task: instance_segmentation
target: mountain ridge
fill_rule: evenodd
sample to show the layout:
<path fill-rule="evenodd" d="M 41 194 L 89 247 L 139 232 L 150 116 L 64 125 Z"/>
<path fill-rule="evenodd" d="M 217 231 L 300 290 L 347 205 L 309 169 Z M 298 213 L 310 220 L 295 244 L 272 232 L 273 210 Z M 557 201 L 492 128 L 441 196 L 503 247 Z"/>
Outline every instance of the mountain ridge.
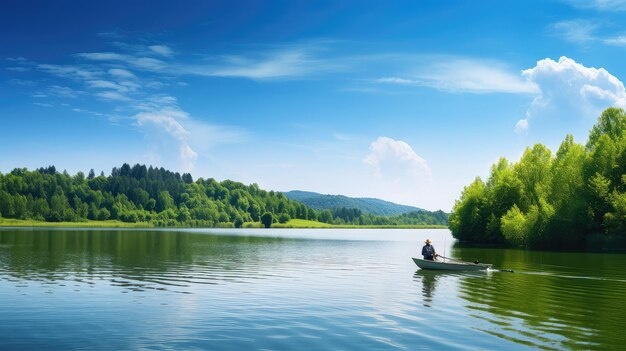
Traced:
<path fill-rule="evenodd" d="M 337 195 L 323 194 L 309 191 L 295 190 L 291 190 L 283 193 L 288 199 L 300 202 L 314 209 L 319 210 L 338 208 L 342 207 L 349 208 L 356 208 L 366 213 L 382 216 L 395 216 L 411 212 L 431 212 L 424 209 L 412 206 L 404 205 L 376 198 L 362 197 L 350 197 L 343 195 Z"/>

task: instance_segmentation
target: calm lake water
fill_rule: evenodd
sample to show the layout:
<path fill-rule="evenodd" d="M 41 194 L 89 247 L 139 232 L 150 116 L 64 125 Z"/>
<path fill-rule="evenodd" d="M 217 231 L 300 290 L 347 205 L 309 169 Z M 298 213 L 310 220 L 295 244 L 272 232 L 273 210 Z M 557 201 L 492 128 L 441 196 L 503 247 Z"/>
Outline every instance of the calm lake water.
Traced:
<path fill-rule="evenodd" d="M 516 250 L 463 248 L 455 247 L 449 230 L 126 230 L 22 229 L 0 228 L 0 349 L 93 350 L 105 349 L 266 350 L 412 350 L 621 349 L 626 345 L 626 254 L 606 254 L 531 252 Z M 412 261 L 426 238 L 431 238 L 439 253 L 462 259 L 493 263 L 494 267 L 512 269 L 516 272 L 438 273 L 418 270 Z"/>

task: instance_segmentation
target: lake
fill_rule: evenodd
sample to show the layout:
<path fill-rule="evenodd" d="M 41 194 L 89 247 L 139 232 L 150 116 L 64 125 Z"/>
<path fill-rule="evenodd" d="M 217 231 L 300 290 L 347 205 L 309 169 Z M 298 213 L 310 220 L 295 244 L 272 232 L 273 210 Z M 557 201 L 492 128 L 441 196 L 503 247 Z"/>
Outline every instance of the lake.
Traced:
<path fill-rule="evenodd" d="M 145 349 L 154 350 L 292 350 L 431 350 L 620 349 L 626 342 L 626 254 L 537 252 L 507 249 L 457 247 L 448 230 L 314 229 L 185 229 L 181 230 L 35 229 L 0 228 L 0 349 L 93 350 Z M 512 269 L 516 272 L 439 273 L 418 270 L 410 256 L 416 256 L 426 238 L 430 238 L 440 255 L 490 263 L 496 268 Z"/>

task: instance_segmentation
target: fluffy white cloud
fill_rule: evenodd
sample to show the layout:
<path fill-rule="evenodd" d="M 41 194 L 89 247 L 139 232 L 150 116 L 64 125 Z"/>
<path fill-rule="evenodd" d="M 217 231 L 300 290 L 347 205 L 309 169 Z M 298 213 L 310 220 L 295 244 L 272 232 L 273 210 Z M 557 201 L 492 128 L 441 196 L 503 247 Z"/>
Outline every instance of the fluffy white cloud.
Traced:
<path fill-rule="evenodd" d="M 185 111 L 179 107 L 175 97 L 167 95 L 155 95 L 135 105 L 141 111 L 134 116 L 137 125 L 153 136 L 157 136 L 156 131 L 163 132 L 178 144 L 178 158 L 182 164 L 183 170 L 188 172 L 193 169 L 199 152 L 204 155 L 208 154 L 210 149 L 219 144 L 243 142 L 247 137 L 246 133 L 237 128 L 210 124 L 193 118 Z M 157 143 L 167 145 L 167 138 L 163 138 Z M 161 148 L 161 154 L 168 154 L 167 148 Z"/>
<path fill-rule="evenodd" d="M 373 168 L 377 176 L 393 178 L 398 179 L 407 174 L 419 177 L 430 177 L 431 171 L 426 161 L 418 155 L 415 152 L 409 144 L 403 141 L 385 137 L 380 137 L 370 144 L 370 152 L 363 161 Z"/>
<path fill-rule="evenodd" d="M 157 111 L 141 112 L 135 115 L 136 121 L 138 126 L 145 126 L 151 124 L 161 129 L 176 139 L 179 143 L 179 156 L 183 164 L 184 171 L 191 171 L 194 165 L 198 154 L 190 147 L 188 139 L 191 133 L 183 127 L 179 120 L 188 118 L 187 113 L 179 109 L 170 107 L 166 107 Z"/>
<path fill-rule="evenodd" d="M 530 82 L 539 87 L 540 93 L 533 101 L 527 112 L 527 119 L 520 124 L 516 125 L 516 129 L 528 129 L 528 119 L 536 118 L 548 112 L 552 114 L 556 113 L 564 115 L 598 115 L 604 109 L 611 106 L 626 107 L 626 91 L 622 82 L 603 68 L 586 67 L 563 55 L 557 62 L 548 58 L 538 61 L 535 67 L 523 71 L 522 75 Z"/>

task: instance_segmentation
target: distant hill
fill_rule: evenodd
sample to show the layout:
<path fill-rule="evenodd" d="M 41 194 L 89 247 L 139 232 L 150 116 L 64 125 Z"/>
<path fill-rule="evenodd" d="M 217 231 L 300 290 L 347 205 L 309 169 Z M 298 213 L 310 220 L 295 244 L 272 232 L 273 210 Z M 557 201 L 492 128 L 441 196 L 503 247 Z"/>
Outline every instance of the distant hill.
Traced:
<path fill-rule="evenodd" d="M 362 212 L 381 216 L 396 216 L 411 212 L 424 212 L 425 210 L 415 207 L 397 204 L 395 203 L 374 198 L 354 198 L 341 195 L 326 195 L 313 192 L 295 190 L 283 193 L 288 199 L 300 202 L 316 210 L 332 209 L 337 208 L 355 208 L 361 210 Z"/>

